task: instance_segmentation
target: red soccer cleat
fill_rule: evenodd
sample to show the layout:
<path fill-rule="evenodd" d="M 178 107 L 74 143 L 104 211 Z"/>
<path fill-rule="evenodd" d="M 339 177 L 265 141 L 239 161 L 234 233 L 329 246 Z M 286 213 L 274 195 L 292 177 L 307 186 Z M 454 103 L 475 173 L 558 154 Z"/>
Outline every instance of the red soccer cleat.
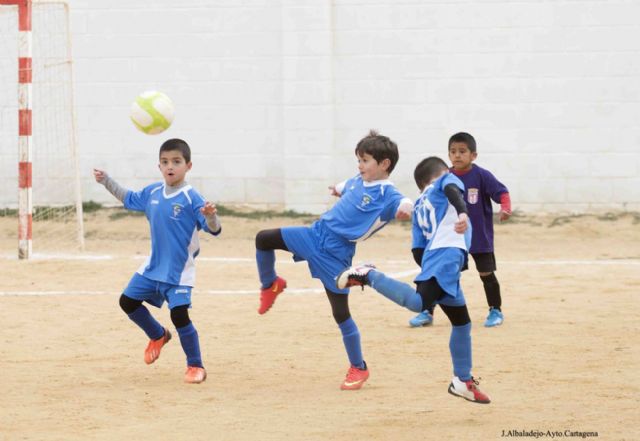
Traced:
<path fill-rule="evenodd" d="M 469 401 L 484 404 L 490 403 L 490 398 L 484 393 L 478 389 L 479 382 L 472 377 L 469 381 L 461 381 L 458 377 L 454 377 L 449 385 L 448 392 L 453 395 L 463 398 Z"/>
<path fill-rule="evenodd" d="M 356 390 L 361 388 L 366 380 L 369 378 L 369 372 L 368 368 L 365 363 L 364 369 L 360 369 L 354 366 L 351 366 L 348 371 L 346 377 L 341 386 L 341 390 Z"/>
<path fill-rule="evenodd" d="M 196 384 L 202 383 L 206 380 L 207 374 L 205 369 L 201 367 L 192 366 L 188 366 L 185 375 L 184 379 L 185 383 Z"/>
<path fill-rule="evenodd" d="M 159 358 L 161 350 L 164 345 L 171 340 L 172 336 L 168 329 L 164 328 L 164 335 L 160 338 L 156 340 L 150 340 L 145 350 L 144 355 L 144 360 L 146 364 L 151 364 Z"/>
<path fill-rule="evenodd" d="M 258 311 L 259 314 L 264 314 L 271 308 L 274 303 L 277 296 L 284 291 L 287 286 L 286 280 L 278 276 L 269 288 L 262 289 L 260 293 L 260 305 Z"/>

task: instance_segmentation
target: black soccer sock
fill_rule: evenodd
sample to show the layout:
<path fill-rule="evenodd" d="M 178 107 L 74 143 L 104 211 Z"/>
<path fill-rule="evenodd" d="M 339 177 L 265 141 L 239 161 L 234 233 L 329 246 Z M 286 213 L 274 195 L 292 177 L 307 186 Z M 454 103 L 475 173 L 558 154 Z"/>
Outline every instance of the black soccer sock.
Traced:
<path fill-rule="evenodd" d="M 486 296 L 487 302 L 490 308 L 494 308 L 501 311 L 501 301 L 500 286 L 498 280 L 493 272 L 486 276 L 480 276 L 483 284 Z"/>

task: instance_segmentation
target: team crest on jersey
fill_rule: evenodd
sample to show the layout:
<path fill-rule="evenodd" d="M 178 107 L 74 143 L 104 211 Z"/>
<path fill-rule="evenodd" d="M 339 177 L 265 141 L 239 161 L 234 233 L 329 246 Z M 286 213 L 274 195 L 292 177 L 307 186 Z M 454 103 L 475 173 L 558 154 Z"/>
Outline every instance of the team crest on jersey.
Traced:
<path fill-rule="evenodd" d="M 367 206 L 372 200 L 371 196 L 364 194 L 362 198 L 360 206 L 363 207 Z"/>
<path fill-rule="evenodd" d="M 476 204 L 478 201 L 478 196 L 479 192 L 477 188 L 469 188 L 467 191 L 467 202 L 470 204 Z"/>
<path fill-rule="evenodd" d="M 173 213 L 172 218 L 177 219 L 178 217 L 182 211 L 182 205 L 175 203 L 172 206 L 173 209 Z"/>

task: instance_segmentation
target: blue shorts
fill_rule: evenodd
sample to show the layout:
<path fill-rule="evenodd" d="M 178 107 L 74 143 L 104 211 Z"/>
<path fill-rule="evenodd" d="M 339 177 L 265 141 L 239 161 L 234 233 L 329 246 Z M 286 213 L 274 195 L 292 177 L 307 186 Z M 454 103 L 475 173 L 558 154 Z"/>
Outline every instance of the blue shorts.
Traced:
<path fill-rule="evenodd" d="M 436 301 L 439 303 L 450 306 L 462 306 L 466 304 L 463 292 L 460 283 L 460 279 L 461 271 L 467 261 L 466 253 L 463 249 L 450 247 L 426 251 L 427 254 L 423 260 L 423 265 L 421 273 L 415 278 L 415 282 L 426 281 L 434 277 L 446 295 Z"/>
<path fill-rule="evenodd" d="M 320 279 L 325 289 L 335 293 L 348 294 L 350 289 L 337 289 L 336 284 L 336 278 L 343 270 L 351 266 L 356 244 L 336 235 L 325 227 L 321 222 L 315 222 L 309 227 L 287 227 L 281 228 L 282 237 L 289 251 L 293 253 L 293 258 L 296 262 L 306 260 L 312 277 Z"/>
<path fill-rule="evenodd" d="M 124 291 L 124 295 L 136 300 L 144 301 L 156 307 L 160 308 L 166 300 L 170 310 L 178 306 L 191 305 L 191 297 L 192 287 L 188 286 L 173 285 L 168 283 L 155 281 L 143 276 L 138 273 L 135 273 Z"/>

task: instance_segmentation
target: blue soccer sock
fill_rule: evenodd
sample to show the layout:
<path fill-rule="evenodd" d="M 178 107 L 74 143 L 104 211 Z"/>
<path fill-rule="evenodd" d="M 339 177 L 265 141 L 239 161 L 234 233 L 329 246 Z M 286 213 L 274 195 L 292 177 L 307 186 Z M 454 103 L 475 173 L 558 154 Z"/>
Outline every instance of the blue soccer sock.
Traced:
<path fill-rule="evenodd" d="M 454 375 L 458 377 L 462 381 L 467 381 L 471 379 L 472 357 L 471 334 L 471 323 L 467 323 L 466 325 L 460 326 L 453 326 L 452 328 L 449 346 L 452 358 Z"/>
<path fill-rule="evenodd" d="M 163 337 L 165 331 L 163 326 L 156 320 L 152 316 L 149 311 L 144 305 L 140 305 L 137 309 L 128 315 L 129 319 L 131 320 L 143 330 L 150 339 L 155 340 Z"/>
<path fill-rule="evenodd" d="M 199 343 L 199 339 L 197 331 L 191 322 L 187 325 L 176 329 L 178 333 L 183 350 L 187 357 L 187 365 L 190 366 L 203 367 Z"/>
<path fill-rule="evenodd" d="M 365 367 L 361 348 L 360 335 L 358 328 L 354 320 L 351 317 L 338 325 L 342 334 L 343 340 L 351 365 L 361 369 Z"/>
<path fill-rule="evenodd" d="M 414 288 L 407 284 L 388 277 L 383 273 L 372 269 L 367 276 L 370 286 L 378 292 L 395 303 L 408 309 L 415 312 L 422 312 L 423 308 L 422 297 L 418 294 Z"/>
<path fill-rule="evenodd" d="M 261 289 L 265 289 L 270 287 L 276 279 L 275 264 L 275 254 L 274 250 L 264 250 L 256 249 L 256 258 L 259 276 L 261 284 Z"/>

